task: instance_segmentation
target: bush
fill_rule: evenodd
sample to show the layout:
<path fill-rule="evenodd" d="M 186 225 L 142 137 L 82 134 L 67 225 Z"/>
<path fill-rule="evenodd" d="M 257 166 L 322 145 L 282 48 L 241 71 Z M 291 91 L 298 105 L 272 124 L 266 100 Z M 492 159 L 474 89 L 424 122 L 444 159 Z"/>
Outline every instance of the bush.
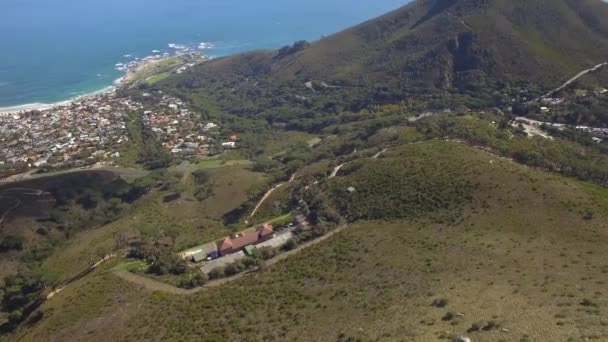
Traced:
<path fill-rule="evenodd" d="M 225 269 L 222 267 L 217 267 L 213 269 L 208 273 L 208 274 L 209 279 L 218 279 L 222 278 L 226 276 Z"/>
<path fill-rule="evenodd" d="M 297 248 L 298 244 L 296 240 L 292 238 L 285 243 L 282 248 L 287 251 L 292 250 L 296 248 Z"/>
<path fill-rule="evenodd" d="M 0 242 L 0 252 L 7 252 L 13 250 L 22 250 L 23 248 L 23 238 L 19 236 L 10 235 L 6 235 Z"/>
<path fill-rule="evenodd" d="M 442 317 L 442 321 L 448 321 L 452 320 L 455 316 L 454 313 L 450 312 L 448 312 Z"/>
<path fill-rule="evenodd" d="M 256 249 L 256 252 L 255 257 L 256 257 L 262 260 L 267 260 L 272 258 L 276 255 L 276 251 L 274 248 L 268 247 L 261 247 L 263 248 Z"/>
<path fill-rule="evenodd" d="M 439 298 L 434 300 L 433 301 L 431 305 L 432 306 L 439 308 L 443 308 L 443 307 L 447 306 L 448 300 L 443 298 Z"/>
<path fill-rule="evenodd" d="M 210 178 L 210 173 L 207 171 L 203 169 L 199 169 L 192 172 L 192 177 L 193 175 L 196 184 L 198 185 L 202 185 L 208 182 Z"/>
<path fill-rule="evenodd" d="M 259 261 L 255 258 L 251 257 L 247 257 L 241 260 L 245 268 L 248 269 L 252 268 L 258 265 L 259 263 Z"/>
<path fill-rule="evenodd" d="M 226 276 L 230 276 L 235 275 L 245 270 L 246 268 L 242 261 L 239 260 L 235 262 L 226 266 L 225 271 Z"/>
<path fill-rule="evenodd" d="M 206 273 L 198 272 L 189 280 L 184 280 L 180 282 L 179 287 L 184 288 L 190 289 L 202 286 L 209 280 L 209 278 Z"/>
<path fill-rule="evenodd" d="M 168 251 L 163 251 L 160 255 L 156 255 L 152 256 L 150 255 L 146 256 L 146 260 L 150 263 L 148 270 L 149 273 L 160 275 L 165 275 L 170 273 L 176 275 L 186 274 L 187 270 L 186 262 L 182 259 Z"/>
<path fill-rule="evenodd" d="M 581 301 L 580 305 L 588 307 L 593 306 L 598 306 L 595 303 L 590 300 L 586 298 Z"/>

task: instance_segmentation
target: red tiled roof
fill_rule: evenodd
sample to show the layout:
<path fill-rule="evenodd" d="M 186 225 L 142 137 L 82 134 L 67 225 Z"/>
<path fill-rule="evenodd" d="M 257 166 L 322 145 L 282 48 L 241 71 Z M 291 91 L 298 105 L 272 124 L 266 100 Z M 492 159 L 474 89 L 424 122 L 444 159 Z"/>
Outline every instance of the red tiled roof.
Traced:
<path fill-rule="evenodd" d="M 234 250 L 238 250 L 248 245 L 255 244 L 258 240 L 258 232 L 247 232 L 236 238 L 235 239 L 231 239 L 228 237 L 223 240 L 219 247 L 220 252 L 224 252 Z"/>
<path fill-rule="evenodd" d="M 273 234 L 274 233 L 273 228 L 272 226 L 268 224 L 264 224 L 264 225 L 257 227 L 257 229 L 256 230 L 261 237 L 265 237 Z"/>
<path fill-rule="evenodd" d="M 249 245 L 255 244 L 258 242 L 264 241 L 265 238 L 272 235 L 274 232 L 272 226 L 268 224 L 264 224 L 264 225 L 257 227 L 255 232 L 252 231 L 244 233 L 238 237 L 233 239 L 229 237 L 224 238 L 218 245 L 218 249 L 220 253 L 225 253 L 239 250 Z"/>
<path fill-rule="evenodd" d="M 230 238 L 228 237 L 226 237 L 220 244 L 218 249 L 221 251 L 224 251 L 232 249 L 233 245 Z"/>

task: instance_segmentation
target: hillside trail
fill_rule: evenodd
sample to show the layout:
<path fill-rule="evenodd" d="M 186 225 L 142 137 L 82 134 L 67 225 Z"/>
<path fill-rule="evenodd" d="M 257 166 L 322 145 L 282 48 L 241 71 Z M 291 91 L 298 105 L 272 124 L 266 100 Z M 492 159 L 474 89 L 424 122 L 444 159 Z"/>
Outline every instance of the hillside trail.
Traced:
<path fill-rule="evenodd" d="M 42 197 L 40 196 L 45 195 L 49 193 L 39 189 L 27 188 L 12 188 L 0 191 L 0 198 L 9 198 L 15 200 L 15 204 L 4 212 L 0 217 L 0 226 L 6 218 L 10 213 L 18 208 L 23 202 L 19 199 L 14 197 L 17 195 Z"/>
<path fill-rule="evenodd" d="M 296 176 L 296 173 L 294 173 L 287 182 L 283 182 L 276 185 L 267 191 L 261 199 L 257 203 L 249 217 L 251 218 L 254 217 L 257 212 L 261 206 L 266 200 L 274 191 L 287 184 L 292 183 Z"/>
<path fill-rule="evenodd" d="M 372 159 L 377 159 L 383 154 L 388 151 L 388 148 L 384 148 L 384 149 L 380 151 L 373 156 L 372 155 Z"/>
<path fill-rule="evenodd" d="M 339 170 L 346 164 L 342 163 L 334 168 L 328 178 L 331 179 L 336 177 Z"/>
<path fill-rule="evenodd" d="M 60 287 L 52 291 L 46 296 L 46 300 L 48 300 L 65 289 L 69 285 L 74 282 L 82 278 L 103 264 L 116 256 L 116 254 L 107 254 L 100 260 L 94 264 L 90 266 L 82 272 L 74 277 L 68 280 Z"/>
<path fill-rule="evenodd" d="M 338 165 L 335 167 L 334 168 L 328 177 L 328 179 L 330 179 L 335 178 L 340 170 L 340 169 L 344 167 L 345 163 L 341 163 L 343 164 Z M 371 159 L 377 159 L 384 153 L 388 151 L 388 148 L 384 148 L 386 149 L 381 150 L 371 157 Z"/>
<path fill-rule="evenodd" d="M 0 226 L 1 226 L 5 219 L 12 211 L 16 209 L 22 204 L 21 200 L 17 200 L 15 204 L 6 211 L 4 212 L 0 218 Z"/>

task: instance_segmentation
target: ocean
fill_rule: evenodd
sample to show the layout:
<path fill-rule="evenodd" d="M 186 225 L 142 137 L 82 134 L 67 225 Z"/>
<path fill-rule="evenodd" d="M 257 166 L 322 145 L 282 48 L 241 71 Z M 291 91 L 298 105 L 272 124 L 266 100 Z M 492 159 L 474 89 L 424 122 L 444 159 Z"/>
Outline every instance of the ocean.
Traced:
<path fill-rule="evenodd" d="M 213 47 L 202 51 L 213 58 L 253 49 L 277 48 L 301 39 L 315 40 L 404 5 L 408 0 L 173 0 L 1 0 L 0 8 L 0 108 L 35 103 L 54 103 L 97 91 L 111 85 L 123 74 L 115 69 L 115 64 L 151 55 L 153 50 L 170 53 L 169 44 L 196 46 L 203 42 L 211 43 Z"/>

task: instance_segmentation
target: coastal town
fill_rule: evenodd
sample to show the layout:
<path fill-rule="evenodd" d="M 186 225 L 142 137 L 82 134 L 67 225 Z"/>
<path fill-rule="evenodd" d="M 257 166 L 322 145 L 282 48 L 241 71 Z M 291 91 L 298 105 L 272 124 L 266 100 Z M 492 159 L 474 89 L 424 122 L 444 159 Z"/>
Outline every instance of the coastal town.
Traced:
<path fill-rule="evenodd" d="M 125 113 L 142 109 L 142 105 L 129 99 L 117 98 L 115 91 L 74 100 L 70 103 L 41 111 L 34 110 L 27 112 L 4 115 L 0 116 L 0 142 L 4 147 L 0 153 L 0 164 L 8 167 L 12 165 L 16 168 L 29 168 L 47 166 L 58 168 L 63 167 L 82 166 L 88 163 L 120 157 L 120 147 L 128 141 L 124 118 Z"/>
<path fill-rule="evenodd" d="M 153 133 L 165 149 L 175 157 L 209 156 L 217 154 L 224 150 L 236 148 L 238 138 L 234 133 L 221 139 L 219 123 L 203 121 L 198 113 L 191 110 L 186 103 L 174 97 L 164 94 L 160 91 L 139 93 L 136 97 L 143 101 L 137 101 L 130 96 L 118 95 L 116 88 L 110 88 L 100 93 L 83 96 L 66 102 L 15 111 L 0 113 L 0 144 L 4 147 L 0 152 L 0 168 L 5 171 L 18 172 L 34 169 L 61 169 L 94 165 L 116 165 L 123 151 L 128 148 L 129 136 L 127 122 L 131 113 L 141 113 L 143 128 Z M 171 58 L 180 58 L 167 72 L 178 74 L 193 66 L 195 61 L 206 60 L 205 56 L 186 47 L 169 45 L 178 52 L 171 54 L 158 54 L 116 66 L 127 74 L 116 82 L 116 87 L 128 87 L 137 79 L 157 68 L 160 63 Z"/>
<path fill-rule="evenodd" d="M 128 147 L 129 135 L 126 127 L 129 113 L 136 112 L 143 113 L 143 127 L 155 134 L 164 148 L 176 157 L 200 156 L 204 157 L 219 153 L 224 150 L 236 148 L 237 136 L 233 134 L 221 139 L 219 123 L 205 122 L 181 100 L 167 95 L 142 93 L 144 97 L 154 97 L 154 105 L 145 105 L 128 97 L 119 97 L 114 90 L 105 93 L 83 97 L 66 104 L 47 109 L 0 115 L 0 144 L 5 147 L 0 152 L 0 165 L 4 169 L 22 171 L 34 168 L 60 169 L 93 165 L 115 165 L 123 150 Z"/>

